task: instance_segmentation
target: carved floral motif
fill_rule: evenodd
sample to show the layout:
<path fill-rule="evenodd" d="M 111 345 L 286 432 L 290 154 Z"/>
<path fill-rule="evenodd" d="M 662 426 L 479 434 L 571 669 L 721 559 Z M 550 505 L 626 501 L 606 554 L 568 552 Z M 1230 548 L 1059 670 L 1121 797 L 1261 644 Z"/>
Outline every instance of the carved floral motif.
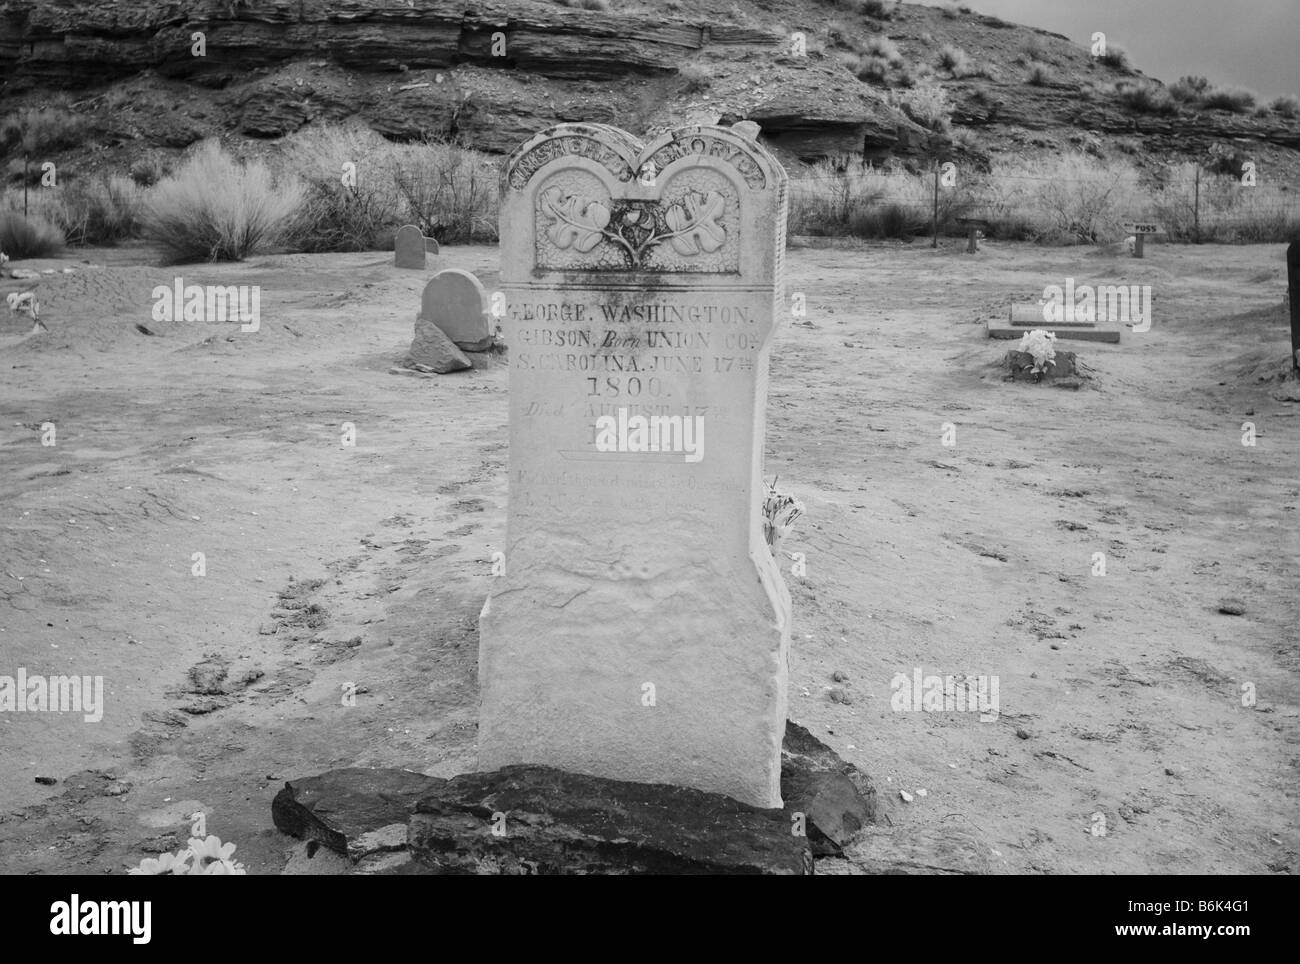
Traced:
<path fill-rule="evenodd" d="M 717 191 L 690 191 L 673 203 L 636 200 L 612 200 L 607 203 L 576 195 L 566 194 L 558 187 L 551 186 L 540 194 L 541 213 L 551 220 L 545 230 L 548 238 L 559 250 L 571 249 L 583 254 L 589 253 L 603 242 L 613 245 L 627 257 L 630 268 L 642 268 L 651 250 L 666 241 L 680 257 L 691 257 L 718 251 L 726 242 L 726 228 L 720 223 L 726 207 L 725 197 Z"/>

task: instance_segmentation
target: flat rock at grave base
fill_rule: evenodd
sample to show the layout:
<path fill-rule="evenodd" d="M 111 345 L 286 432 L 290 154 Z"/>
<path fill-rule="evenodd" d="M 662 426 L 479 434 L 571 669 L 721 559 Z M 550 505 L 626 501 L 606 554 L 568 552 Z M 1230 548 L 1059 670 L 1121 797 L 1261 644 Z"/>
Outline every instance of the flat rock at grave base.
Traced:
<path fill-rule="evenodd" d="M 462 351 L 432 322 L 421 317 L 417 317 L 413 342 L 407 358 L 408 364 L 442 374 L 472 368 L 472 364 Z"/>
<path fill-rule="evenodd" d="M 571 773 L 548 767 L 522 765 L 455 777 L 420 799 L 410 821 L 408 838 L 413 857 L 437 874 L 528 875 L 754 874 L 805 875 L 813 871 L 812 855 L 807 838 L 793 834 L 785 811 L 752 807 L 726 796 L 662 784 L 633 783 Z M 505 814 L 503 834 L 493 834 L 494 814 Z"/>
<path fill-rule="evenodd" d="M 393 825 L 404 825 L 416 801 L 446 781 L 409 770 L 393 769 L 345 768 L 327 772 L 318 776 L 289 781 L 273 800 L 272 815 L 276 827 L 287 835 L 318 842 L 335 853 L 357 860 L 373 852 L 395 849 Z"/>
<path fill-rule="evenodd" d="M 1004 872 L 1005 859 L 999 857 L 978 832 L 971 828 L 948 824 L 940 826 L 909 825 L 889 830 L 871 828 L 844 854 L 856 871 L 871 874 L 906 875 L 984 875 Z"/>
<path fill-rule="evenodd" d="M 806 832 L 815 856 L 839 855 L 864 828 L 876 821 L 876 791 L 867 775 L 839 757 L 832 749 L 819 741 L 804 727 L 787 720 L 782 750 L 781 791 L 787 814 L 802 813 L 807 817 Z"/>
<path fill-rule="evenodd" d="M 289 781 L 273 802 L 273 820 L 283 833 L 320 844 L 336 855 L 351 858 L 350 870 L 327 869 L 328 862 L 307 851 L 299 852 L 284 873 L 428 873 L 426 865 L 408 866 L 406 823 L 417 801 L 446 781 L 401 769 L 343 768 L 312 777 Z M 781 789 L 787 805 L 784 811 L 759 811 L 768 814 L 781 814 L 782 833 L 790 834 L 792 813 L 805 814 L 807 841 L 814 856 L 841 855 L 854 839 L 876 820 L 877 793 L 867 775 L 844 760 L 800 725 L 787 721 L 782 756 Z M 678 804 L 712 800 L 716 795 L 693 792 L 677 800 Z M 744 806 L 724 797 L 731 805 Z M 594 778 L 574 777 L 582 782 Z"/>

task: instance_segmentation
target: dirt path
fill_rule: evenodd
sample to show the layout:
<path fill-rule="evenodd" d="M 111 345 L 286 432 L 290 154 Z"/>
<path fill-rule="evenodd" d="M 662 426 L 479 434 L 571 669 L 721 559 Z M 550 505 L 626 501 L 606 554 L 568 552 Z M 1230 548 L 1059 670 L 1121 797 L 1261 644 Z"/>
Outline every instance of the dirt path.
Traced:
<path fill-rule="evenodd" d="M 882 245 L 855 250 L 791 250 L 787 288 L 807 293 L 811 327 L 785 325 L 774 350 L 766 472 L 808 505 L 786 549 L 806 554 L 807 577 L 790 579 L 795 605 L 791 714 L 879 781 L 893 843 L 945 840 L 948 866 L 1009 872 L 1270 872 L 1296 868 L 1296 785 L 1300 407 L 1272 397 L 1287 350 L 1282 248 L 1156 248 L 1143 263 L 1068 250 L 992 245 L 975 259 L 954 248 Z M 106 708 L 98 724 L 74 714 L 0 713 L 0 870 L 19 873 L 120 872 L 146 855 L 182 846 L 196 809 L 254 873 L 281 871 L 290 847 L 270 825 L 270 800 L 285 779 L 340 765 L 402 765 L 446 776 L 473 766 L 477 616 L 504 531 L 506 368 L 433 379 L 390 374 L 409 343 L 422 275 L 394 269 L 384 254 L 266 257 L 245 265 L 168 269 L 144 266 L 148 253 L 129 249 L 66 259 L 38 288 L 50 333 L 26 339 L 17 320 L 0 321 L 0 672 L 103 675 Z M 996 362 L 1009 345 L 984 339 L 984 312 L 1065 280 L 1153 285 L 1155 326 L 1116 345 L 1073 345 L 1096 377 L 1079 392 L 1002 382 Z M 261 284 L 263 328 L 151 320 L 151 290 L 180 274 L 190 283 Z M 891 678 L 931 673 L 999 677 L 1000 714 L 892 712 Z M 494 248 L 447 249 L 438 265 L 465 268 L 496 284 Z M 847 672 L 851 706 L 828 700 L 831 672 Z M 1228 595 L 1245 601 L 1242 617 L 1216 611 Z M 1243 420 L 1257 424 L 1257 445 L 1241 445 Z M 355 448 L 340 444 L 345 421 L 356 426 Z M 945 421 L 956 426 L 956 446 L 940 444 Z M 44 422 L 56 424 L 56 445 L 41 445 Z M 1254 684 L 1257 704 L 1242 706 L 1242 683 Z M 1106 576 L 1091 575 L 1096 552 L 1106 554 Z"/>

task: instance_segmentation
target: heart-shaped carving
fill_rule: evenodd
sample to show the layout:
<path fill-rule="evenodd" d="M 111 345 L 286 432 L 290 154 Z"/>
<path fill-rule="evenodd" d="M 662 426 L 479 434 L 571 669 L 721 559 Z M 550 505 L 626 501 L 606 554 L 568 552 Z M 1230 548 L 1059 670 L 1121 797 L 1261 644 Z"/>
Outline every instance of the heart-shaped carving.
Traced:
<path fill-rule="evenodd" d="M 576 195 L 564 195 L 559 187 L 548 187 L 540 197 L 541 214 L 550 220 L 545 230 L 548 238 L 560 250 L 571 248 L 584 254 L 590 252 L 604 240 L 624 250 L 632 268 L 641 268 L 648 253 L 657 245 L 668 242 L 679 256 L 689 257 L 718 251 L 726 241 L 727 231 L 721 222 L 725 212 L 726 200 L 720 191 L 689 191 L 675 203 L 628 209 L 618 218 L 611 219 L 609 207 L 599 201 Z"/>
<path fill-rule="evenodd" d="M 779 189 L 785 173 L 755 142 L 727 128 L 694 127 L 664 135 L 645 147 L 623 131 L 602 125 L 561 125 L 532 139 L 513 155 L 507 167 L 504 187 L 511 193 L 532 190 L 536 268 L 547 270 L 640 270 L 703 273 L 736 273 L 739 269 L 739 233 L 745 197 Z M 641 176 L 649 169 L 657 173 L 648 181 Z"/>

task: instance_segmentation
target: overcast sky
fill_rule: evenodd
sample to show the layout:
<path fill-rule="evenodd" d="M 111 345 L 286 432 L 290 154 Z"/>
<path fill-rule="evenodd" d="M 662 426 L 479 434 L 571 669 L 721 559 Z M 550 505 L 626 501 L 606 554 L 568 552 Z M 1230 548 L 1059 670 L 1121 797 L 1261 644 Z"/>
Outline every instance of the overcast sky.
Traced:
<path fill-rule="evenodd" d="M 1217 84 L 1250 87 L 1266 99 L 1285 93 L 1300 95 L 1300 0 L 958 0 L 978 12 L 1060 33 L 1087 47 L 1093 31 L 1101 31 L 1128 50 L 1135 67 L 1167 83 L 1189 74 L 1204 75 Z M 919 0 L 933 6 L 942 6 L 941 0 Z"/>

